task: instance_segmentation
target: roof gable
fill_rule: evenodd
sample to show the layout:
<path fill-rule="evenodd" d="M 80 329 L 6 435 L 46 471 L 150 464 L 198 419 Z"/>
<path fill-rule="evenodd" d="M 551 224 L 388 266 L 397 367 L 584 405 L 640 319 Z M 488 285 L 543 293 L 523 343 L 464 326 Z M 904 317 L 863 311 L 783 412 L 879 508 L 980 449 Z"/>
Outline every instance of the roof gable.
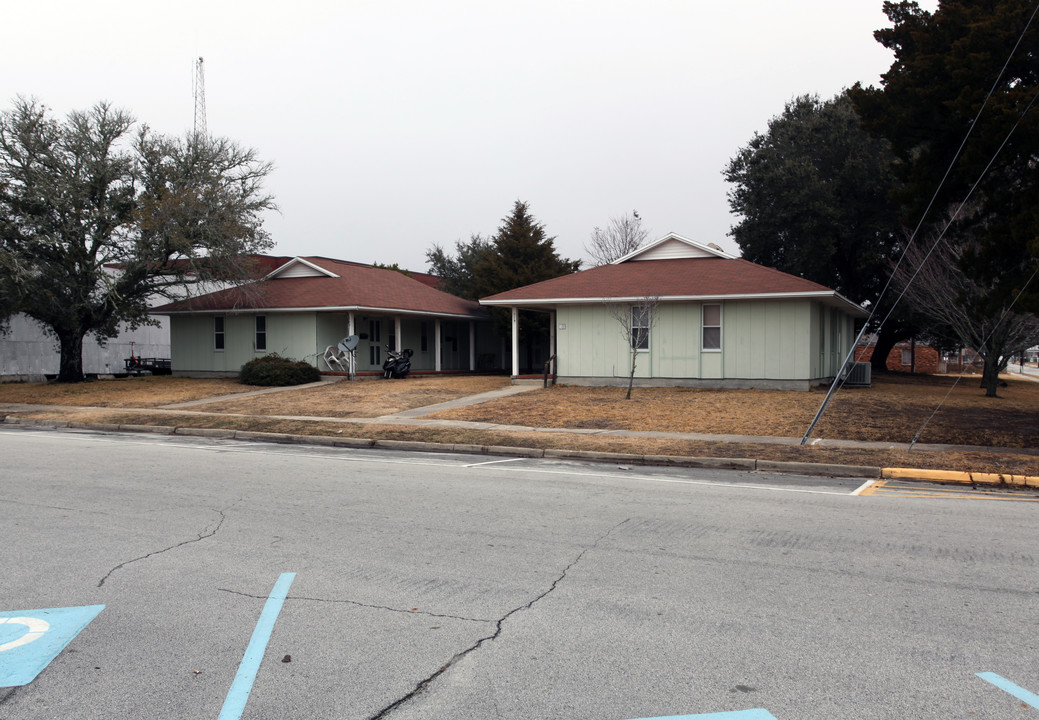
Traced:
<path fill-rule="evenodd" d="M 480 299 L 482 305 L 530 307 L 548 309 L 562 305 L 610 302 L 635 302 L 644 298 L 653 297 L 665 302 L 741 300 L 815 299 L 840 307 L 853 314 L 863 314 L 860 308 L 831 289 L 808 280 L 738 258 L 714 256 L 663 259 L 641 262 L 630 261 L 605 265 L 544 281 Z"/>
<path fill-rule="evenodd" d="M 257 311 L 272 312 L 323 311 L 366 311 L 480 319 L 486 317 L 486 312 L 478 303 L 448 294 L 394 270 L 320 257 L 297 257 L 259 282 L 198 296 L 152 309 L 154 314 L 180 314 Z"/>
<path fill-rule="evenodd" d="M 339 277 L 338 275 L 307 260 L 301 257 L 294 257 L 293 259 L 277 268 L 266 276 L 267 280 L 278 278 L 323 277 Z"/>
<path fill-rule="evenodd" d="M 718 245 L 700 243 L 675 233 L 668 234 L 612 262 L 614 265 L 632 261 L 642 261 L 672 259 L 710 258 L 717 257 L 734 260 L 735 256 L 725 253 Z"/>

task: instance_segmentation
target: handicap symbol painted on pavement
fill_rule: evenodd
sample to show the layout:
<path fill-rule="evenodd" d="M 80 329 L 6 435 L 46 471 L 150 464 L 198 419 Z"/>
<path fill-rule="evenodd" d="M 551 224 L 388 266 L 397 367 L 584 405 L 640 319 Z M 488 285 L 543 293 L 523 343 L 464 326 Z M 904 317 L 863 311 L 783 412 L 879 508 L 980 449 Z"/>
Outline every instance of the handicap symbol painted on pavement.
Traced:
<path fill-rule="evenodd" d="M 690 715 L 658 717 L 652 718 L 643 718 L 638 720 L 778 720 L 770 713 L 764 709 L 753 709 L 749 710 Z"/>
<path fill-rule="evenodd" d="M 33 617 L 0 617 L 0 624 L 19 625 L 25 626 L 27 629 L 21 636 L 14 640 L 0 644 L 0 652 L 10 650 L 38 639 L 51 628 L 47 621 Z"/>
<path fill-rule="evenodd" d="M 28 684 L 104 609 L 104 605 L 12 611 L 0 611 L 0 687 L 14 687 Z"/>

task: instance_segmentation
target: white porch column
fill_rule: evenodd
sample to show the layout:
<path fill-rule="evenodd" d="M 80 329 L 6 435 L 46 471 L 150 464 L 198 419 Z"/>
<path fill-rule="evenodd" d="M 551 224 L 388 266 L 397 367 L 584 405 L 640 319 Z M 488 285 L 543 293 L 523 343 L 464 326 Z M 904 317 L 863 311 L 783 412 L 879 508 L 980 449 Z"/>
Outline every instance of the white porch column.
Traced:
<path fill-rule="evenodd" d="M 474 372 L 476 369 L 475 324 L 472 320 L 469 323 L 469 368 L 470 372 Z"/>
<path fill-rule="evenodd" d="M 395 345 L 394 350 L 399 353 L 402 349 L 401 324 L 401 316 L 394 316 L 394 336 L 395 340 L 394 345 Z"/>
<path fill-rule="evenodd" d="M 436 317 L 434 327 L 434 343 L 435 365 L 434 369 L 436 372 L 440 372 L 442 367 L 441 358 L 441 319 Z"/>
<path fill-rule="evenodd" d="M 511 376 L 516 378 L 519 374 L 519 342 L 518 340 L 519 334 L 518 307 L 511 307 L 511 368 Z"/>
<path fill-rule="evenodd" d="M 348 377 L 352 379 L 355 375 L 355 351 L 347 353 L 348 357 Z M 352 336 L 356 334 L 355 329 L 355 315 L 352 311 L 348 313 L 348 328 L 347 335 Z"/>
<path fill-rule="evenodd" d="M 550 341 L 549 352 L 551 359 L 549 370 L 550 374 L 555 375 L 558 361 L 557 352 L 557 338 L 556 334 L 557 328 L 557 318 L 556 311 L 550 311 Z"/>

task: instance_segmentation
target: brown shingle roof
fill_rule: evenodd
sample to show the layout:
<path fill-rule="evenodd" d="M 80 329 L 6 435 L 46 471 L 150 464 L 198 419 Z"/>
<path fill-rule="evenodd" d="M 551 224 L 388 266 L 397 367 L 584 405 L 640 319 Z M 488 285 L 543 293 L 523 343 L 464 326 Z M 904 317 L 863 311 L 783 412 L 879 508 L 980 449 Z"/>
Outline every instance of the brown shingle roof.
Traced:
<path fill-rule="evenodd" d="M 446 316 L 485 317 L 487 313 L 475 302 L 462 299 L 435 289 L 422 282 L 392 270 L 381 269 L 350 262 L 318 257 L 300 258 L 339 277 L 275 277 L 259 283 L 251 283 L 240 288 L 231 288 L 157 307 L 151 311 L 157 314 L 260 310 L 327 309 L 371 309 Z"/>
<path fill-rule="evenodd" d="M 643 297 L 657 297 L 662 299 L 739 297 L 744 298 L 779 296 L 829 296 L 850 303 L 825 286 L 738 258 L 713 258 L 685 258 L 631 261 L 601 266 L 483 298 L 480 303 L 506 305 L 514 302 L 521 305 L 554 304 L 560 302 L 600 301 L 604 299 L 635 299 Z"/>

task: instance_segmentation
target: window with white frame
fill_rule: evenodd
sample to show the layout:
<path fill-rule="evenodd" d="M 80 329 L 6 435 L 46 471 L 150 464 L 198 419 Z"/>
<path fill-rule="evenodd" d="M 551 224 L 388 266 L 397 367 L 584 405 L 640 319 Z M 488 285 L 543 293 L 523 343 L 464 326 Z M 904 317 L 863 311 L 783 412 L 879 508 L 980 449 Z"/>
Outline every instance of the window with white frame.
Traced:
<path fill-rule="evenodd" d="M 266 316 L 262 315 L 255 316 L 255 351 L 266 351 L 267 347 L 267 339 Z"/>
<path fill-rule="evenodd" d="M 650 315 L 651 309 L 645 306 L 631 306 L 631 312 L 630 325 L 631 329 L 630 338 L 632 348 L 636 350 L 649 350 L 651 319 Z"/>
<path fill-rule="evenodd" d="M 704 304 L 702 307 L 702 350 L 707 351 L 721 351 L 722 320 L 722 306 L 719 304 Z"/>
<path fill-rule="evenodd" d="M 225 346 L 225 333 L 224 322 L 225 318 L 222 316 L 214 316 L 214 350 L 224 350 Z"/>

